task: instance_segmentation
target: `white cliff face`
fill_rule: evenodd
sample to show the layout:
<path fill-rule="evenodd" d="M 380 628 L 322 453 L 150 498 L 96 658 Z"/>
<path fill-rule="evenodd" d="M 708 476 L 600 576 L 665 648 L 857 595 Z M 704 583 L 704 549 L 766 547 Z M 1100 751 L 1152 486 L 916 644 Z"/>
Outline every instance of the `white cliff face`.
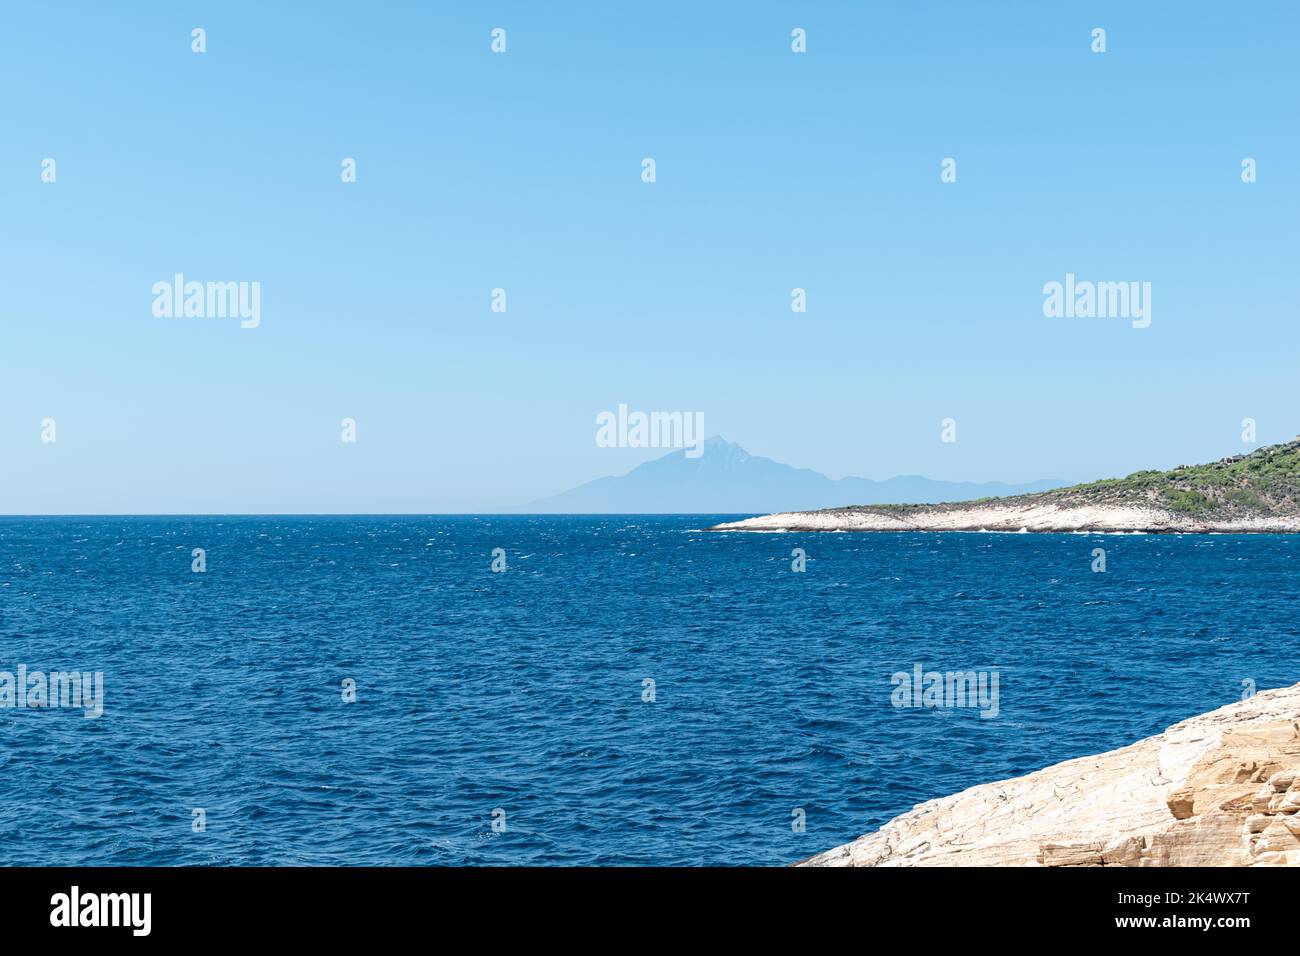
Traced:
<path fill-rule="evenodd" d="M 800 863 L 811 866 L 1064 866 L 1068 865 L 1191 866 L 1300 865 L 1300 683 L 1291 687 L 1263 692 L 1247 700 L 1186 720 L 1160 734 L 1118 750 L 1065 762 L 1021 777 L 978 786 L 957 794 L 923 803 L 871 834 Z"/>
<path fill-rule="evenodd" d="M 1007 501 L 899 509 L 873 508 L 838 509 L 772 514 L 718 525 L 710 530 L 729 531 L 936 531 L 1125 532 L 1223 533 L 1300 532 L 1300 517 L 1259 517 L 1231 520 L 1200 519 L 1151 507 L 1111 505 L 1064 506 L 1053 501 L 1029 503 Z"/>

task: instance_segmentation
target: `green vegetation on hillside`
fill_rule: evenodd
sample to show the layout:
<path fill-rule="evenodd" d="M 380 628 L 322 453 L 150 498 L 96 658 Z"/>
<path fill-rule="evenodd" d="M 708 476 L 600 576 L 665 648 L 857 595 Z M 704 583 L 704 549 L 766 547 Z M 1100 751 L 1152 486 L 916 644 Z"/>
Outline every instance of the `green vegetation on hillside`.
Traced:
<path fill-rule="evenodd" d="M 1106 479 L 1028 495 L 980 499 L 976 502 L 952 502 L 939 504 L 857 505 L 835 510 L 864 510 L 907 517 L 911 513 L 965 508 L 974 503 L 1018 505 L 1056 503 L 1064 507 L 1100 505 L 1156 508 L 1193 518 L 1222 520 L 1300 515 L 1300 439 L 1287 443 L 1264 447 L 1249 454 L 1233 456 L 1209 464 L 1178 467 L 1167 471 L 1143 470 L 1122 478 Z"/>
<path fill-rule="evenodd" d="M 1261 448 L 1247 455 L 1234 456 L 1204 465 L 1183 466 L 1167 471 L 1140 471 L 1123 478 L 1097 481 L 1056 490 L 1045 494 L 1072 504 L 1096 503 L 1150 505 L 1190 515 L 1216 514 L 1235 515 L 1247 514 L 1258 515 L 1293 514 L 1300 510 L 1300 439 L 1287 443 Z"/>

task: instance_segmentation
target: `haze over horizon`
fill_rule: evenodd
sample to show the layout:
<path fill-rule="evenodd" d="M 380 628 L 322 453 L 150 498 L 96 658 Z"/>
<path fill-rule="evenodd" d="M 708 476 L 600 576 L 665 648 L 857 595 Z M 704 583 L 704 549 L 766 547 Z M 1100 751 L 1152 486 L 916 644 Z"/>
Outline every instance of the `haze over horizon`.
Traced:
<path fill-rule="evenodd" d="M 1300 200 L 1292 100 L 1295 5 L 1255 4 L 1250 23 L 1228 8 L 1139 9 L 1127 4 L 796 8 L 767 2 L 730 10 L 673 2 L 632 9 L 432 8 L 391 16 L 339 5 L 301 13 L 241 2 L 197 10 L 150 2 L 130 19 L 89 3 L 60 18 L 34 6 L 9 11 L 4 51 L 3 254 L 10 270 L 0 322 L 0 513 L 477 513 L 545 497 L 658 458 L 662 449 L 598 447 L 595 416 L 618 407 L 687 411 L 752 454 L 841 478 L 924 475 L 937 481 L 1081 481 L 1216 459 L 1294 437 Z M 154 316 L 152 286 L 179 274 L 200 282 L 259 282 L 261 323 Z M 1087 280 L 1150 283 L 1151 323 L 1044 315 L 1044 283 Z M 507 30 L 508 51 L 491 53 L 491 30 Z M 807 53 L 791 52 L 793 27 L 806 29 Z M 190 51 L 193 27 L 206 29 L 207 52 Z M 1088 47 L 1095 27 L 1108 31 L 1103 55 Z M 806 290 L 807 312 L 790 311 L 794 288 Z M 356 421 L 356 443 L 339 440 L 342 420 Z M 43 159 L 57 159 L 57 181 L 42 182 Z M 940 181 L 944 158 L 956 159 L 956 182 Z M 356 160 L 356 183 L 340 180 L 343 159 Z M 1258 181 L 1242 182 L 1243 159 L 1257 162 Z M 956 442 L 940 440 L 945 418 L 956 420 Z M 57 421 L 57 442 L 42 442 L 44 420 Z M 491 311 L 496 288 L 508 292 L 507 311 Z M 1257 422 L 1257 441 L 1242 441 L 1244 418 Z M 641 181 L 645 157 L 656 160 L 656 181 Z"/>
<path fill-rule="evenodd" d="M 701 455 L 693 459 L 686 449 L 666 453 L 622 475 L 602 477 L 507 512 L 590 514 L 755 514 L 834 507 L 851 504 L 895 504 L 949 501 L 1045 491 L 1068 483 L 1050 479 L 1016 484 L 994 483 L 939 482 L 917 475 L 899 475 L 880 482 L 853 476 L 831 479 L 817 471 L 749 454 L 745 448 L 718 435 L 704 441 Z"/>

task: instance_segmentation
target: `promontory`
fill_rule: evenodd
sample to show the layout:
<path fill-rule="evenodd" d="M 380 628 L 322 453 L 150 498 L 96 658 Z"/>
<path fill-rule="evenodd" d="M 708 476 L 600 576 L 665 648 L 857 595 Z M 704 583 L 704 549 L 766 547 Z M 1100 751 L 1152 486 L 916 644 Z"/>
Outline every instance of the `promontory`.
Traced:
<path fill-rule="evenodd" d="M 994 531 L 1007 532 L 1300 533 L 1300 438 L 1203 465 L 1185 465 L 1166 471 L 1139 471 L 1124 478 L 1108 479 L 1043 492 L 954 503 L 891 505 L 855 505 L 811 511 L 778 513 L 719 524 L 708 531 Z"/>

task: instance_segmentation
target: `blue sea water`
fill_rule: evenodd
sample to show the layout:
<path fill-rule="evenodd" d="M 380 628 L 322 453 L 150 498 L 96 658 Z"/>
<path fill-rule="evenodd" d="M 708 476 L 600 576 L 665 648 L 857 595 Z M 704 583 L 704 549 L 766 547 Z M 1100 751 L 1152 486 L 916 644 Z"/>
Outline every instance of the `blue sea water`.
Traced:
<path fill-rule="evenodd" d="M 88 720 L 80 710 L 0 708 L 0 844 L 5 864 L 786 864 L 856 837 L 926 799 L 1135 741 L 1185 717 L 1241 699 L 1245 679 L 1263 689 L 1299 681 L 1296 562 L 1300 540 L 1292 536 L 1127 536 L 952 534 L 718 534 L 697 530 L 725 517 L 413 517 L 0 518 L 0 669 L 103 671 L 104 715 Z M 900 709 L 891 704 L 892 673 L 924 669 L 999 671 L 999 715 L 982 720 L 977 709 Z M 207 572 L 191 572 L 192 548 L 206 549 Z M 807 571 L 790 570 L 794 547 L 807 550 Z M 1095 547 L 1107 550 L 1107 572 L 1091 571 Z M 492 572 L 492 549 L 506 550 L 507 571 Z M 356 702 L 343 702 L 344 680 L 355 680 Z M 194 809 L 203 808 L 207 829 L 193 833 Z M 790 825 L 801 808 L 807 829 Z"/>

